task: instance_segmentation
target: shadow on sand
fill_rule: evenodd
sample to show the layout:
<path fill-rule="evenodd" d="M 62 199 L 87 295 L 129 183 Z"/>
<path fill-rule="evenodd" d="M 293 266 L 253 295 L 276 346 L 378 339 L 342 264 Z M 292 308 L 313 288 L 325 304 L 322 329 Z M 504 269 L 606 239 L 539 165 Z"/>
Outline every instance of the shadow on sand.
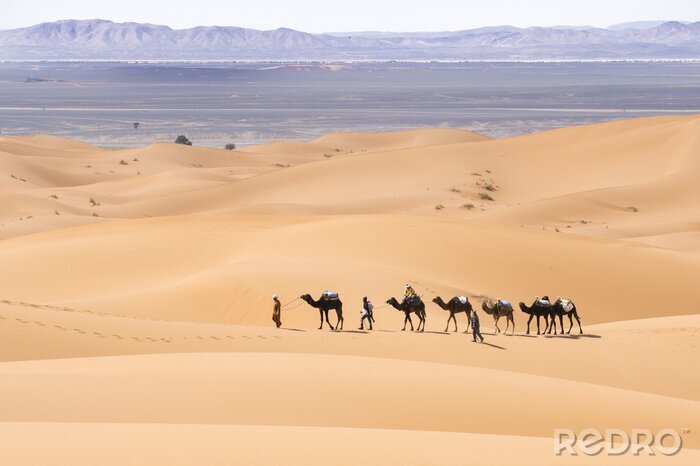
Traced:
<path fill-rule="evenodd" d="M 602 338 L 602 336 L 594 334 L 567 334 L 551 335 L 547 334 L 549 335 L 543 335 L 547 338 L 573 339 L 577 340 L 583 338 L 589 338 L 598 339 Z"/>
<path fill-rule="evenodd" d="M 298 332 L 306 332 L 306 330 L 294 328 L 288 328 L 280 327 L 279 330 L 291 331 Z"/>
<path fill-rule="evenodd" d="M 506 350 L 506 348 L 501 346 L 486 342 L 485 340 L 484 342 L 478 343 L 478 344 L 487 346 L 502 350 Z"/>

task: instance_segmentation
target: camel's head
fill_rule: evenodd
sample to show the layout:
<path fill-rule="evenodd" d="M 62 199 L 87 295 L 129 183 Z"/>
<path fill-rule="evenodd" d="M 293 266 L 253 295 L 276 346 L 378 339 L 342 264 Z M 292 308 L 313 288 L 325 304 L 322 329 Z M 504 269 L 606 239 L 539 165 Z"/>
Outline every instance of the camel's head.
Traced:
<path fill-rule="evenodd" d="M 438 297 L 434 297 L 436 298 L 433 298 L 432 302 L 436 304 L 437 304 L 442 300 Z"/>
<path fill-rule="evenodd" d="M 300 296 L 300 299 L 307 301 L 311 299 L 311 296 L 308 294 L 304 294 Z"/>

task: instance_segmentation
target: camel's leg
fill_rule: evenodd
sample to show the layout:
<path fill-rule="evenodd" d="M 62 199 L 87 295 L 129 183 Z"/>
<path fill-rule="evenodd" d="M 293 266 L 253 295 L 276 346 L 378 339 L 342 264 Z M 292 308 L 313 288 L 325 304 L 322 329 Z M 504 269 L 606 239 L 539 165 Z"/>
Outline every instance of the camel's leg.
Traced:
<path fill-rule="evenodd" d="M 561 314 L 559 315 L 560 327 L 560 333 L 563 334 L 564 332 L 563 315 Z"/>
<path fill-rule="evenodd" d="M 530 314 L 530 316 L 527 322 L 527 330 L 526 334 L 530 334 L 530 324 L 533 318 L 534 318 L 534 314 Z M 539 316 L 537 321 L 538 329 L 538 335 L 539 333 Z"/>
<path fill-rule="evenodd" d="M 419 323 L 419 327 L 420 327 L 422 323 L 422 327 L 419 331 L 423 332 L 425 329 L 425 325 L 426 317 L 425 313 L 422 313 L 419 317 L 421 322 Z"/>
<path fill-rule="evenodd" d="M 551 322 L 550 322 L 548 334 L 551 334 L 552 328 L 554 331 L 554 335 L 557 335 L 556 324 L 556 316 L 554 315 L 552 315 L 550 319 L 551 319 Z"/>
<path fill-rule="evenodd" d="M 498 324 L 499 316 L 494 315 L 495 329 L 495 334 L 500 333 L 500 328 L 499 330 Z"/>
<path fill-rule="evenodd" d="M 513 315 L 511 314 L 509 317 L 512 324 L 512 333 L 510 334 L 514 335 L 515 328 L 514 319 Z"/>
<path fill-rule="evenodd" d="M 318 329 L 322 329 L 323 327 L 324 320 L 323 319 L 323 310 L 319 308 L 320 320 L 320 325 Z"/>
<path fill-rule="evenodd" d="M 341 307 L 337 309 L 336 308 L 337 320 L 336 329 L 340 329 L 341 330 L 343 329 L 344 321 L 343 313 L 342 311 L 342 307 Z"/>
<path fill-rule="evenodd" d="M 584 334 L 583 333 L 581 325 L 581 322 L 579 317 L 576 311 L 574 311 L 574 314 L 573 314 L 577 321 L 579 326 L 580 332 L 580 334 Z"/>
<path fill-rule="evenodd" d="M 447 332 L 449 327 L 449 324 L 452 318 L 453 318 L 453 314 L 451 312 L 446 323 L 446 327 L 444 331 Z"/>
<path fill-rule="evenodd" d="M 454 324 L 454 328 L 455 326 L 454 332 L 457 332 L 458 330 L 456 315 L 453 313 L 451 317 L 452 317 Z"/>
<path fill-rule="evenodd" d="M 324 311 L 325 316 L 325 320 L 328 325 L 331 329 L 331 330 L 335 330 L 334 326 L 331 324 L 328 317 L 329 311 L 330 310 L 326 309 Z"/>
<path fill-rule="evenodd" d="M 411 327 L 411 331 L 414 331 L 414 328 L 411 317 L 410 318 L 410 314 L 407 314 L 407 319 Z"/>
<path fill-rule="evenodd" d="M 568 316 L 570 322 L 570 326 L 567 332 L 565 333 L 570 334 L 571 330 L 573 326 L 573 322 L 572 313 L 569 313 Z M 562 328 L 563 330 L 563 325 Z"/>

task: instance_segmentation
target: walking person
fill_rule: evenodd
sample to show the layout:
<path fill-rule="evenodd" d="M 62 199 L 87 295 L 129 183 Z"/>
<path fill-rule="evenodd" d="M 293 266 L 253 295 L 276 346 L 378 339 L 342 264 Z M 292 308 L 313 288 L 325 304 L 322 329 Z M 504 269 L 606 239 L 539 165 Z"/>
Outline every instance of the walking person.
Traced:
<path fill-rule="evenodd" d="M 373 320 L 374 322 L 373 313 L 373 305 L 366 296 L 363 299 L 363 308 L 361 312 L 360 326 L 358 330 L 364 330 L 364 322 L 366 318 L 369 325 L 369 330 L 373 330 Z"/>
<path fill-rule="evenodd" d="M 282 324 L 281 321 L 281 304 L 280 302 L 277 294 L 274 294 L 273 297 L 274 304 L 273 307 L 272 319 L 278 329 Z"/>
<path fill-rule="evenodd" d="M 475 308 L 472 314 L 471 321 L 473 340 L 475 343 L 478 337 L 483 344 L 484 338 L 480 332 L 480 323 L 478 314 Z"/>

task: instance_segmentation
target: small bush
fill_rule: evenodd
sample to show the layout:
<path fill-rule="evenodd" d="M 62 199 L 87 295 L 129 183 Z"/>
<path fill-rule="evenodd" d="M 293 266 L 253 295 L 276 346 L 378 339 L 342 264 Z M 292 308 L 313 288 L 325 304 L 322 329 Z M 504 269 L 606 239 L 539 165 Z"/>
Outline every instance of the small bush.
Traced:
<path fill-rule="evenodd" d="M 435 206 L 435 210 L 443 210 L 445 208 L 444 205 L 440 204 L 438 204 Z"/>
<path fill-rule="evenodd" d="M 627 208 L 630 212 L 636 213 L 640 210 L 639 209 L 633 206 L 631 206 Z"/>
<path fill-rule="evenodd" d="M 451 192 L 456 193 L 461 193 L 461 190 L 457 188 L 454 188 L 454 187 L 450 189 Z"/>
<path fill-rule="evenodd" d="M 236 149 L 236 145 L 232 143 L 229 143 L 225 145 L 225 149 L 228 150 L 234 150 Z"/>
<path fill-rule="evenodd" d="M 90 201 L 91 206 L 95 207 L 96 206 L 100 206 L 100 203 L 93 198 L 90 198 L 89 203 Z"/>
<path fill-rule="evenodd" d="M 176 138 L 175 142 L 176 144 L 180 144 L 185 145 L 192 146 L 192 142 L 184 135 L 180 135 Z"/>
<path fill-rule="evenodd" d="M 475 208 L 475 205 L 471 203 L 467 203 L 467 204 L 462 205 L 462 208 L 464 208 L 468 210 L 471 210 Z"/>
<path fill-rule="evenodd" d="M 485 192 L 481 192 L 483 193 L 479 193 L 479 195 L 480 199 L 488 201 L 494 201 L 494 200 L 491 196 L 491 195 Z"/>
<path fill-rule="evenodd" d="M 119 164 L 122 165 L 128 165 L 128 164 L 125 160 L 121 159 L 123 160 L 120 160 Z"/>
<path fill-rule="evenodd" d="M 55 194 L 53 194 L 49 196 L 52 199 L 57 199 L 55 200 L 59 199 L 57 195 Z"/>

